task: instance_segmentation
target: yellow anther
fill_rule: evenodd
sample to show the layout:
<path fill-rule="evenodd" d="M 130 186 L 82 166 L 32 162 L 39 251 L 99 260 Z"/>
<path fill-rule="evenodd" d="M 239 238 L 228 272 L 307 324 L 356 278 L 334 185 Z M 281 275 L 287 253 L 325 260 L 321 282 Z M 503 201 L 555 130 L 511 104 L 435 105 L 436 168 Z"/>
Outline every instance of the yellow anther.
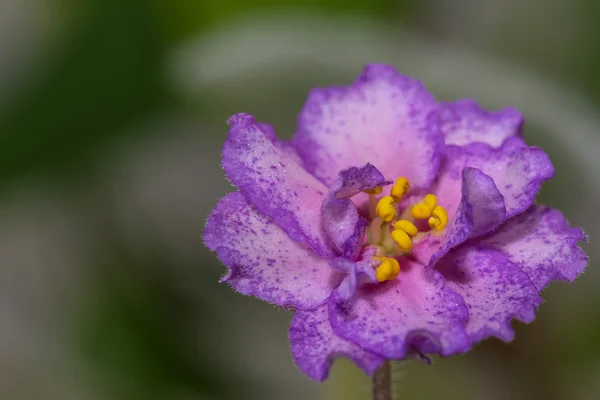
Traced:
<path fill-rule="evenodd" d="M 395 258 L 387 257 L 374 257 L 382 263 L 377 267 L 376 272 L 376 277 L 379 282 L 384 282 L 384 281 L 393 279 L 399 274 L 400 270 L 400 266 L 398 262 Z"/>
<path fill-rule="evenodd" d="M 435 209 L 435 208 L 437 204 L 437 198 L 436 196 L 432 194 L 427 194 L 429 195 L 426 195 L 422 202 L 428 206 L 429 206 L 431 210 Z"/>
<path fill-rule="evenodd" d="M 439 231 L 444 229 L 448 221 L 448 216 L 446 210 L 440 206 L 436 206 L 432 213 L 432 216 L 428 220 L 429 226 Z"/>
<path fill-rule="evenodd" d="M 365 193 L 372 195 L 376 195 L 381 193 L 383 189 L 380 185 L 379 187 L 374 187 L 376 188 L 364 190 Z"/>
<path fill-rule="evenodd" d="M 399 229 L 395 229 L 397 230 L 392 231 L 391 236 L 394 241 L 395 241 L 402 251 L 406 252 L 410 252 L 412 249 L 413 245 L 412 241 L 410 237 L 405 231 Z"/>
<path fill-rule="evenodd" d="M 380 217 L 386 222 L 391 222 L 396 216 L 396 211 L 394 207 L 394 199 L 390 196 L 383 196 L 379 201 L 376 207 L 376 214 Z"/>
<path fill-rule="evenodd" d="M 396 181 L 390 191 L 390 195 L 396 202 L 400 202 L 402 198 L 410 189 L 410 185 L 408 180 L 404 177 L 399 177 Z"/>
<path fill-rule="evenodd" d="M 399 220 L 394 224 L 394 228 L 397 229 L 401 230 L 407 233 L 409 237 L 413 237 L 417 235 L 418 231 L 418 230 L 413 223 L 407 220 Z"/>
<path fill-rule="evenodd" d="M 432 210 L 427 204 L 423 203 L 418 203 L 413 206 L 411 211 L 412 213 L 413 218 L 418 219 L 426 219 L 430 217 L 432 212 Z"/>

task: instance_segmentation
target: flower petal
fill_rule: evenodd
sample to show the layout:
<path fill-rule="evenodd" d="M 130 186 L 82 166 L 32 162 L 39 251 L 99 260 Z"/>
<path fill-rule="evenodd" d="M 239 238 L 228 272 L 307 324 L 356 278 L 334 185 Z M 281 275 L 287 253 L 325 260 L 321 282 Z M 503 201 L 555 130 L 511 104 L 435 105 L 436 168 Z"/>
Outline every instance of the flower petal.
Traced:
<path fill-rule="evenodd" d="M 262 122 L 256 122 L 257 127 L 269 138 L 275 147 L 276 147 L 283 153 L 284 157 L 290 159 L 300 165 L 303 165 L 303 161 L 298 152 L 295 145 L 290 141 L 283 140 L 279 140 L 276 134 L 276 132 L 273 126 L 269 124 Z"/>
<path fill-rule="evenodd" d="M 505 341 L 511 341 L 514 337 L 514 332 L 511 326 L 511 320 L 515 318 L 525 323 L 531 323 L 535 317 L 535 311 L 542 301 L 538 290 L 531 281 L 526 273 L 513 263 L 501 252 L 492 248 L 478 247 L 463 247 L 458 251 L 444 258 L 436 265 L 436 269 L 442 273 L 446 279 L 446 284 L 463 297 L 469 310 L 469 319 L 466 329 L 471 341 L 476 342 L 488 337 L 493 336 Z"/>
<path fill-rule="evenodd" d="M 541 290 L 552 280 L 572 281 L 583 272 L 588 262 L 588 257 L 578 246 L 578 242 L 587 240 L 586 236 L 580 228 L 571 228 L 561 212 L 544 206 L 533 206 L 526 212 L 509 220 L 497 231 L 483 238 L 482 242 L 502 251 L 515 264 L 528 275 L 537 288 Z"/>
<path fill-rule="evenodd" d="M 336 256 L 321 226 L 320 210 L 327 188 L 310 174 L 287 153 L 274 144 L 273 139 L 274 134 L 263 124 L 258 124 L 250 114 L 237 114 L 229 120 L 231 128 L 223 149 L 223 166 L 227 175 L 232 182 L 261 213 L 272 218 L 275 223 L 285 230 L 292 239 L 309 244 L 319 255 L 326 257 Z"/>
<path fill-rule="evenodd" d="M 445 159 L 433 191 L 437 196 L 439 204 L 446 208 L 450 221 L 443 234 L 429 234 L 423 239 L 416 241 L 412 251 L 419 261 L 427 265 L 431 266 L 448 251 L 468 239 L 484 234 L 498 227 L 504 220 L 520 213 L 532 205 L 542 182 L 550 178 L 554 171 L 548 156 L 538 148 L 528 147 L 520 137 L 511 137 L 506 140 L 500 148 L 496 149 L 482 143 L 472 143 L 464 147 L 450 146 L 446 148 Z"/>
<path fill-rule="evenodd" d="M 522 114 L 514 108 L 507 108 L 494 112 L 487 111 L 478 105 L 476 101 L 469 99 L 464 99 L 451 103 L 440 103 L 437 107 L 441 125 L 441 130 L 445 138 L 445 144 L 450 145 L 463 146 L 477 142 L 485 143 L 495 148 L 500 147 L 507 138 L 515 136 L 521 136 L 522 126 L 524 122 Z"/>
<path fill-rule="evenodd" d="M 317 381 L 323 381 L 328 377 L 330 368 L 335 358 L 342 356 L 350 359 L 360 367 L 369 376 L 383 363 L 384 359 L 379 356 L 364 349 L 357 345 L 342 338 L 335 334 L 329 321 L 327 306 L 324 305 L 313 310 L 300 310 L 296 312 L 292 321 L 289 334 L 291 345 L 292 354 L 296 363 L 302 372 Z"/>
<path fill-rule="evenodd" d="M 420 82 L 399 74 L 393 67 L 382 65 L 368 65 L 352 86 L 340 88 L 316 89 L 311 92 L 300 116 L 298 130 L 293 140 L 311 173 L 328 185 L 334 181 L 337 171 L 369 162 L 376 164 L 386 177 L 404 176 L 408 178 L 413 188 L 429 187 L 438 170 L 440 156 L 443 146 L 443 138 L 439 130 L 434 99 Z"/>
<path fill-rule="evenodd" d="M 368 189 L 390 184 L 392 181 L 386 181 L 383 175 L 370 163 L 360 168 L 352 167 L 340 172 L 336 178 L 323 202 L 321 210 L 323 225 L 328 237 L 340 254 L 353 259 L 358 255 L 363 243 L 367 221 L 360 217 L 357 208 L 350 198 Z"/>
<path fill-rule="evenodd" d="M 450 146 L 446 148 L 446 159 L 440 173 L 434 192 L 437 196 L 440 204 L 447 208 L 450 215 L 454 212 L 459 203 L 461 189 L 458 183 L 461 178 L 461 172 L 466 167 L 472 167 L 477 168 L 492 178 L 498 190 L 504 198 L 506 209 L 506 217 L 509 218 L 524 211 L 532 205 L 542 183 L 553 176 L 554 171 L 551 161 L 541 149 L 527 146 L 520 137 L 511 137 L 506 140 L 500 148 L 496 149 L 482 143 L 472 143 L 464 147 Z"/>
<path fill-rule="evenodd" d="M 217 205 L 209 217 L 204 233 L 204 239 L 207 247 L 216 252 L 220 260 L 230 268 L 229 272 L 222 280 L 243 294 L 252 295 L 280 306 L 292 306 L 303 309 L 316 307 L 325 301 L 330 295 L 332 291 L 341 281 L 344 275 L 330 268 L 326 260 L 319 257 L 305 244 L 292 241 L 285 232 L 269 218 L 259 213 L 245 198 L 241 193 L 235 192 L 224 197 Z"/>
<path fill-rule="evenodd" d="M 406 259 L 401 261 L 401 271 L 396 279 L 375 285 L 367 284 L 360 287 L 352 302 L 342 302 L 333 295 L 328 302 L 331 321 L 334 331 L 341 336 L 369 350 L 389 359 L 404 359 L 413 348 L 422 353 L 437 353 L 448 355 L 468 350 L 469 344 L 464 327 L 468 318 L 468 312 L 462 297 L 447 287 L 441 274 L 434 270 L 427 270 L 418 263 Z"/>
<path fill-rule="evenodd" d="M 347 274 L 341 283 L 337 288 L 336 292 L 343 301 L 351 299 L 354 295 L 359 284 L 368 281 L 374 283 L 378 283 L 376 276 L 375 269 L 381 262 L 372 258 L 376 253 L 376 248 L 368 249 L 362 253 L 362 260 L 355 262 L 343 257 L 336 258 L 329 261 L 329 265 L 336 270 L 341 271 Z"/>
<path fill-rule="evenodd" d="M 451 219 L 443 234 L 429 234 L 422 239 L 415 241 L 413 248 L 413 255 L 425 265 L 432 266 L 449 251 L 469 239 L 486 233 L 498 227 L 505 219 L 506 212 L 503 197 L 498 190 L 492 178 L 475 168 L 467 167 L 462 170 L 462 183 L 461 187 L 462 195 L 457 211 L 449 214 Z"/>

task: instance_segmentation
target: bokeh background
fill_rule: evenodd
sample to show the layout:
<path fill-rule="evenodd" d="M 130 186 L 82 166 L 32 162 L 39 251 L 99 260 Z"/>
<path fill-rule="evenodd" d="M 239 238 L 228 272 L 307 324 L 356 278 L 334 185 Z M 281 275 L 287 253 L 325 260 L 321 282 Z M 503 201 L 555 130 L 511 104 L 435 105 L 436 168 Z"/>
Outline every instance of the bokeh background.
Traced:
<path fill-rule="evenodd" d="M 474 97 L 491 109 L 513 105 L 527 116 L 526 140 L 548 151 L 557 168 L 556 178 L 546 185 L 538 200 L 562 209 L 573 224 L 584 227 L 592 239 L 590 268 L 574 285 L 554 284 L 548 290 L 534 325 L 517 325 L 517 340 L 508 346 L 492 338 L 464 356 L 436 360 L 433 368 L 411 362 L 397 366 L 398 395 L 403 399 L 600 399 L 600 276 L 593 261 L 600 252 L 593 239 L 600 237 L 600 113 L 600 4 L 595 0 L 198 0 L 0 0 L 0 398 L 11 400 L 174 399 L 368 399 L 368 380 L 348 362 L 338 361 L 327 384 L 316 384 L 298 372 L 288 350 L 287 335 L 290 313 L 237 294 L 216 282 L 225 269 L 203 247 L 201 235 L 207 214 L 221 196 L 232 190 L 221 173 L 219 151 L 227 131 L 226 118 L 242 110 L 274 124 L 282 138 L 293 135 L 296 116 L 311 87 L 350 83 L 366 62 L 387 62 L 422 80 L 442 100 Z"/>

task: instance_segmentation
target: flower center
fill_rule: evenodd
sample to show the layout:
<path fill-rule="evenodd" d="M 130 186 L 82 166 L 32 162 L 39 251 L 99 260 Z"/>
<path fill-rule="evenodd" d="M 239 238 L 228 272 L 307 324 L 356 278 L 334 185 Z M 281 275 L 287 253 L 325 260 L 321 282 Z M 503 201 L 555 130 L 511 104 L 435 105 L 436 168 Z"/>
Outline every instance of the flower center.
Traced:
<path fill-rule="evenodd" d="M 425 233 L 431 230 L 442 231 L 448 223 L 448 215 L 446 209 L 438 203 L 437 196 L 428 193 L 419 203 L 407 206 L 401 206 L 402 199 L 410 190 L 409 181 L 403 177 L 399 177 L 391 188 L 389 195 L 376 198 L 384 190 L 380 187 L 365 191 L 369 194 L 370 214 L 370 225 L 367 231 L 366 245 L 376 246 L 378 250 L 375 259 L 381 262 L 377 269 L 376 275 L 379 282 L 393 279 L 399 274 L 399 264 L 396 258 L 411 252 L 413 247 L 413 239 L 421 233 Z"/>

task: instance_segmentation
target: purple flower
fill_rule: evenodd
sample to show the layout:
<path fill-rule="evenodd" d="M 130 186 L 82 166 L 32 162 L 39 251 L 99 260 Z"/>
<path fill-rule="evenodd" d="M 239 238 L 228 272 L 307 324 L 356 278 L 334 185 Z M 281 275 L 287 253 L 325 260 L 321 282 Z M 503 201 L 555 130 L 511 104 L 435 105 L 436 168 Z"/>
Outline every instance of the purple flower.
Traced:
<path fill-rule="evenodd" d="M 588 259 L 577 243 L 587 238 L 579 228 L 571 228 L 559 211 L 533 204 L 541 183 L 553 177 L 553 166 L 544 151 L 527 145 L 521 137 L 522 115 L 512 108 L 489 113 L 470 100 L 438 104 L 419 81 L 400 75 L 391 66 L 369 65 L 351 87 L 312 90 L 300 115 L 296 134 L 291 142 L 278 140 L 272 127 L 241 113 L 228 120 L 231 128 L 222 152 L 225 174 L 239 190 L 224 197 L 210 215 L 204 235 L 205 243 L 230 270 L 222 279 L 238 291 L 295 311 L 289 334 L 293 356 L 301 370 L 315 380 L 325 380 L 334 357 L 347 356 L 370 375 L 385 359 L 426 358 L 426 353 L 447 356 L 468 351 L 477 341 L 493 336 L 509 342 L 515 336 L 510 324 L 513 318 L 529 324 L 542 300 L 539 294 L 551 280 L 573 281 L 584 270 Z"/>

